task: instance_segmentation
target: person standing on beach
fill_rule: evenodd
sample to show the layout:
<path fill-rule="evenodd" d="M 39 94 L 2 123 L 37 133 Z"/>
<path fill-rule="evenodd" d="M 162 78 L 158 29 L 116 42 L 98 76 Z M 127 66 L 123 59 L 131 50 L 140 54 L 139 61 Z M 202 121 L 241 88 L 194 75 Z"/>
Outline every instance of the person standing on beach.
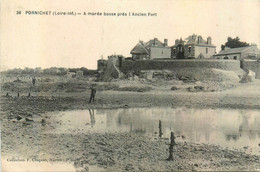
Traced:
<path fill-rule="evenodd" d="M 90 103 L 91 103 L 92 99 L 94 103 L 95 93 L 96 95 L 96 90 L 93 84 L 90 89 L 91 89 L 91 96 L 89 102 Z"/>

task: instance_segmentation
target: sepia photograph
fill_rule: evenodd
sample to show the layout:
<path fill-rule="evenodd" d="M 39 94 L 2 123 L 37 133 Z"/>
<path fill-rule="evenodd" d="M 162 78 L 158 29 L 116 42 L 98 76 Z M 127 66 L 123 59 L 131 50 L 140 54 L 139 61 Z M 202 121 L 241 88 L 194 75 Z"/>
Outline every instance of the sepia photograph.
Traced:
<path fill-rule="evenodd" d="M 99 171 L 260 171 L 260 0 L 142 0 L 97 0 L 1 0 L 0 5 L 1 10 L 0 29 L 0 132 L 1 156 L 0 172 L 74 172 Z"/>

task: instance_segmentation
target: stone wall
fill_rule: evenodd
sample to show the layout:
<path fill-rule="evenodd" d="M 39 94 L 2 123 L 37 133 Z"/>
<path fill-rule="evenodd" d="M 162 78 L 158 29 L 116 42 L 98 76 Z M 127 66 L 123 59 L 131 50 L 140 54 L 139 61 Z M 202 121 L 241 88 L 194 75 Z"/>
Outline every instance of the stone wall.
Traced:
<path fill-rule="evenodd" d="M 243 64 L 244 62 L 244 68 L 248 69 L 256 73 L 257 71 L 258 65 L 257 64 L 257 60 L 244 60 Z"/>
<path fill-rule="evenodd" d="M 164 69 L 167 70 L 171 70 L 181 68 L 194 68 L 192 69 L 201 68 L 213 68 L 232 71 L 236 71 L 240 70 L 240 61 L 236 60 L 225 60 L 205 59 L 199 59 L 201 60 L 196 59 L 197 60 L 193 59 L 189 60 L 137 60 L 133 61 L 131 60 L 127 60 L 123 61 L 122 66 L 120 69 L 122 72 L 126 73 L 129 71 L 137 72 L 141 70 L 160 70 Z"/>

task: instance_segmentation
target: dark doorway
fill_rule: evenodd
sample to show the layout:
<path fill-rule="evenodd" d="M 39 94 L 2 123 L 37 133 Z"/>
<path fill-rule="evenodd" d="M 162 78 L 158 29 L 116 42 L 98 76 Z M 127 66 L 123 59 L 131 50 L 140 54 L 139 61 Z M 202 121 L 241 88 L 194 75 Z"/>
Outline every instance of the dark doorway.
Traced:
<path fill-rule="evenodd" d="M 185 58 L 184 53 L 184 46 L 181 44 L 180 44 L 177 46 L 179 50 L 177 53 L 177 59 L 184 59 Z"/>

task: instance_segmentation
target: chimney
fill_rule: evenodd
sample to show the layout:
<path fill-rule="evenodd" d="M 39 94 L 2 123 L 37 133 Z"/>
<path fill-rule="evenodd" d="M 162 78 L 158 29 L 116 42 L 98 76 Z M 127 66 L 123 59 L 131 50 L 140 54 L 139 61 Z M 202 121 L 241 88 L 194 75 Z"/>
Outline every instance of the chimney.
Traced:
<path fill-rule="evenodd" d="M 207 40 L 207 44 L 210 45 L 211 45 L 211 37 L 208 37 Z"/>
<path fill-rule="evenodd" d="M 167 47 L 168 45 L 168 39 L 164 39 L 164 46 Z"/>
<path fill-rule="evenodd" d="M 157 38 L 154 38 L 154 46 L 156 46 L 156 44 Z"/>
<path fill-rule="evenodd" d="M 201 42 L 202 37 L 200 36 L 198 36 L 198 44 L 202 43 Z"/>

